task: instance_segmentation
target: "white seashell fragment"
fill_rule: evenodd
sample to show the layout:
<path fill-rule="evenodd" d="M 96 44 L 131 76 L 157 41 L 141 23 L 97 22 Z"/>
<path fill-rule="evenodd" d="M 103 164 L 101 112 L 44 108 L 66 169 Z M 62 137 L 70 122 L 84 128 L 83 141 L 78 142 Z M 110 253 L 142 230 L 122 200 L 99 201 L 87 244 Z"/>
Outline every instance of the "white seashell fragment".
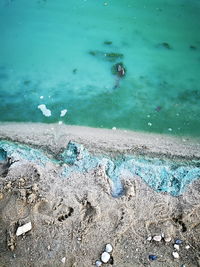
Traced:
<path fill-rule="evenodd" d="M 63 109 L 65 110 L 61 110 L 61 112 L 60 117 L 64 117 L 67 112 L 67 109 Z"/>
<path fill-rule="evenodd" d="M 66 261 L 66 257 L 63 257 L 61 260 L 61 261 L 64 265 Z"/>
<path fill-rule="evenodd" d="M 47 109 L 46 105 L 42 104 L 40 105 L 38 105 L 38 110 L 39 108 L 42 112 L 44 116 L 49 117 L 51 116 L 51 110 Z"/>
<path fill-rule="evenodd" d="M 178 244 L 174 244 L 174 248 L 179 251 L 179 249 L 180 249 Z"/>
<path fill-rule="evenodd" d="M 173 257 L 176 259 L 180 258 L 179 257 L 179 256 L 178 252 L 172 252 Z"/>
<path fill-rule="evenodd" d="M 162 237 L 159 235 L 155 236 L 153 238 L 154 241 L 159 242 L 161 241 Z"/>
<path fill-rule="evenodd" d="M 17 232 L 16 230 L 16 235 L 19 236 L 23 234 L 24 234 L 32 229 L 32 225 L 30 221 L 29 223 L 27 223 L 22 226 L 18 227 Z"/>
<path fill-rule="evenodd" d="M 150 235 L 147 239 L 147 241 L 151 241 L 152 239 L 152 237 Z"/>
<path fill-rule="evenodd" d="M 111 244 L 107 244 L 105 250 L 106 252 L 111 253 L 113 249 Z"/>
<path fill-rule="evenodd" d="M 107 252 L 103 252 L 101 256 L 101 259 L 103 263 L 107 263 L 110 259 L 110 254 Z"/>
<path fill-rule="evenodd" d="M 95 262 L 96 267 L 98 267 L 102 266 L 102 262 L 98 260 Z"/>
<path fill-rule="evenodd" d="M 166 243 L 170 242 L 172 240 L 171 237 L 165 237 L 164 240 Z"/>
<path fill-rule="evenodd" d="M 116 130 L 118 128 L 114 127 L 113 126 L 112 130 Z"/>

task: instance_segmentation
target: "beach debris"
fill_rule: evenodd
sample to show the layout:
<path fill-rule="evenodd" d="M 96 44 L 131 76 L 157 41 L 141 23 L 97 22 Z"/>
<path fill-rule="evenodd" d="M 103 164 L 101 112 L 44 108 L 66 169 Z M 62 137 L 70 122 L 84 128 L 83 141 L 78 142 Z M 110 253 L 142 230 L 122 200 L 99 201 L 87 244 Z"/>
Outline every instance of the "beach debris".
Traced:
<path fill-rule="evenodd" d="M 45 96 L 40 96 L 40 99 L 43 99 L 44 97 Z"/>
<path fill-rule="evenodd" d="M 67 111 L 67 109 L 65 109 L 61 110 L 61 112 L 60 117 L 64 117 L 66 115 Z"/>
<path fill-rule="evenodd" d="M 63 257 L 61 260 L 61 261 L 64 265 L 66 261 L 66 257 Z"/>
<path fill-rule="evenodd" d="M 174 248 L 179 251 L 180 248 L 178 244 L 174 244 Z"/>
<path fill-rule="evenodd" d="M 175 239 L 175 244 L 178 244 L 179 245 L 183 243 L 183 241 L 178 239 L 176 241 Z"/>
<path fill-rule="evenodd" d="M 186 244 L 185 249 L 189 250 L 187 249 L 190 249 L 190 247 L 191 246 L 187 245 Z"/>
<path fill-rule="evenodd" d="M 103 263 L 108 263 L 108 262 L 110 259 L 110 254 L 107 252 L 103 252 L 101 256 L 101 259 Z"/>
<path fill-rule="evenodd" d="M 152 124 L 151 122 L 150 122 L 148 122 L 148 126 L 150 126 L 151 128 Z"/>
<path fill-rule="evenodd" d="M 121 62 L 114 64 L 111 69 L 113 75 L 117 75 L 119 77 L 124 77 L 126 73 L 126 70 L 123 63 Z"/>
<path fill-rule="evenodd" d="M 107 244 L 105 248 L 105 252 L 110 253 L 111 253 L 113 249 L 111 244 Z"/>
<path fill-rule="evenodd" d="M 157 260 L 158 257 L 155 255 L 149 255 L 149 260 Z"/>
<path fill-rule="evenodd" d="M 172 128 L 168 128 L 168 131 L 172 131 Z"/>
<path fill-rule="evenodd" d="M 47 109 L 46 105 L 44 104 L 40 104 L 42 105 L 38 105 L 38 110 L 39 108 L 42 112 L 44 116 L 49 117 L 51 116 L 51 110 Z"/>
<path fill-rule="evenodd" d="M 151 241 L 152 239 L 152 237 L 150 235 L 147 239 L 147 241 Z"/>
<path fill-rule="evenodd" d="M 23 225 L 18 227 L 16 232 L 16 236 L 20 236 L 20 235 L 24 234 L 32 229 L 32 224 L 33 223 L 29 222 Z"/>
<path fill-rule="evenodd" d="M 95 262 L 96 267 L 98 267 L 102 266 L 102 262 L 98 260 Z"/>
<path fill-rule="evenodd" d="M 172 254 L 175 259 L 179 259 L 179 253 L 174 251 L 173 253 L 172 251 Z"/>
<path fill-rule="evenodd" d="M 112 127 L 112 130 L 116 130 L 117 128 L 116 127 Z"/>
<path fill-rule="evenodd" d="M 171 242 L 172 238 L 170 237 L 164 237 L 164 240 L 166 243 Z"/>
<path fill-rule="evenodd" d="M 162 240 L 162 236 L 161 235 L 157 235 L 153 237 L 153 240 L 157 242 L 160 242 Z"/>

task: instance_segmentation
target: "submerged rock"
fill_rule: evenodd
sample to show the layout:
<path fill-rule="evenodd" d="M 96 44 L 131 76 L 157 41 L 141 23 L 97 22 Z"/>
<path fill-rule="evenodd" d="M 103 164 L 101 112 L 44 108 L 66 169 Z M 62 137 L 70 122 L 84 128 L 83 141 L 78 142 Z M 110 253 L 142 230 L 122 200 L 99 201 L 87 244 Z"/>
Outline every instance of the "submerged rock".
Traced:
<path fill-rule="evenodd" d="M 89 54 L 96 57 L 100 59 L 104 59 L 108 61 L 113 62 L 117 60 L 117 59 L 121 59 L 125 56 L 123 54 L 114 52 L 105 52 L 97 50 L 92 50 L 88 52 L 90 53 Z"/>
<path fill-rule="evenodd" d="M 111 69 L 113 75 L 117 75 L 119 77 L 124 77 L 126 74 L 126 69 L 123 63 L 121 62 L 114 64 Z"/>

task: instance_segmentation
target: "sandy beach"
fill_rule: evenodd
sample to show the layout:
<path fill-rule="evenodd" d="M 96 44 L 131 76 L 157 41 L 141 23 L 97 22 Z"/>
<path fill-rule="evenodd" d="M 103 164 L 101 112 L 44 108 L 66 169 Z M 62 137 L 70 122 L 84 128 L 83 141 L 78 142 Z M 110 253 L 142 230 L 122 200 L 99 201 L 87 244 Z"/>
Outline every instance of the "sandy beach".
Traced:
<path fill-rule="evenodd" d="M 98 266 L 134 267 L 141 266 L 184 266 L 189 267 L 200 266 L 199 246 L 200 242 L 200 182 L 198 174 L 200 158 L 200 139 L 135 132 L 115 129 L 111 130 L 53 124 L 15 123 L 1 123 L 0 128 L 0 236 L 0 266 L 53 266 L 82 267 L 97 266 L 96 260 L 102 262 L 101 256 L 105 249 L 106 244 L 112 244 L 112 252 L 108 253 L 110 258 L 107 263 Z M 176 175 L 176 169 L 191 173 L 192 179 L 181 193 L 175 196 L 170 193 L 153 189 L 153 185 L 149 185 L 142 168 L 139 173 L 140 165 L 135 173 L 131 172 L 133 161 L 138 164 L 149 164 L 149 172 L 158 170 L 162 167 L 169 171 L 169 175 Z M 18 235 L 19 228 L 27 223 L 31 224 L 31 230 Z M 120 183 L 120 194 L 113 196 L 114 188 Z M 154 162 L 160 162 L 155 169 Z M 126 165 L 131 167 L 126 170 Z"/>

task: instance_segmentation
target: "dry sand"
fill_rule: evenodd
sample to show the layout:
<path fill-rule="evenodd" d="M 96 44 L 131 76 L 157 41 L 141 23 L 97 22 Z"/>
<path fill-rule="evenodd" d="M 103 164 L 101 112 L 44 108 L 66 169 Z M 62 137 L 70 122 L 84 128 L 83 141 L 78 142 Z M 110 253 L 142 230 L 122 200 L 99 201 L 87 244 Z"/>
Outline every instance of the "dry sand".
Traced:
<path fill-rule="evenodd" d="M 99 259 L 107 243 L 112 244 L 113 248 L 110 262 L 101 266 L 131 267 L 138 266 L 182 266 L 183 263 L 187 267 L 200 266 L 200 178 L 190 185 L 185 193 L 177 198 L 165 193 L 158 193 L 153 190 L 137 176 L 133 179 L 123 178 L 124 194 L 118 198 L 114 198 L 111 194 L 111 185 L 104 168 L 100 166 L 88 172 L 81 173 L 73 172 L 68 179 L 64 179 L 59 176 L 60 166 L 52 162 L 48 162 L 45 166 L 24 160 L 20 160 L 10 166 L 7 173 L 0 176 L 0 266 L 51 266 L 84 267 L 95 266 L 95 261 Z M 187 138 L 176 138 L 167 136 L 116 130 L 95 129 L 91 128 L 50 124 L 10 124 L 0 124 L 0 139 L 14 141 L 34 147 L 40 148 L 48 154 L 55 157 L 64 149 L 70 140 L 83 145 L 94 155 L 103 154 L 112 157 L 116 155 L 147 155 L 152 157 L 167 158 L 178 160 L 200 160 L 200 140 Z M 17 227 L 28 222 L 32 222 L 32 230 L 21 236 L 16 236 Z M 171 242 L 159 241 L 147 241 L 148 236 L 162 235 L 172 238 Z M 174 259 L 172 253 L 176 249 L 172 246 L 177 238 L 183 241 L 178 252 L 180 259 Z M 157 260 L 151 261 L 147 258 L 151 254 L 158 256 Z"/>

